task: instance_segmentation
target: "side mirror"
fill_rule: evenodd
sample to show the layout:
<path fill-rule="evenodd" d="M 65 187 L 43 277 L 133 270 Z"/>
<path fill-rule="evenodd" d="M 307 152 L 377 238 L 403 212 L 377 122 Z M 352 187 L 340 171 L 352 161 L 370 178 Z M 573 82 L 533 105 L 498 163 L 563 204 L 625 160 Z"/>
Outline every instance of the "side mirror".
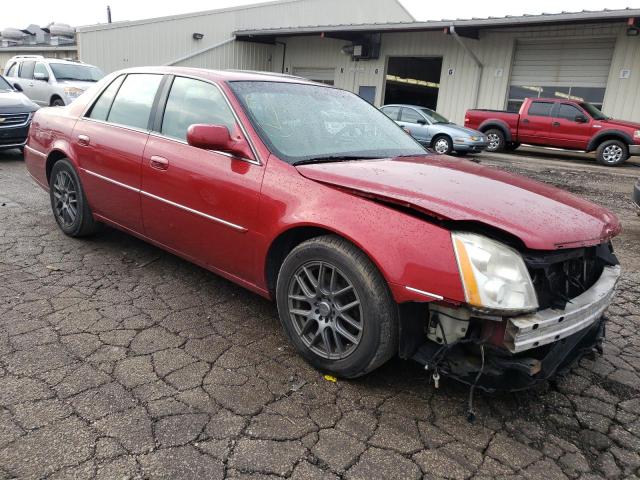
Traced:
<path fill-rule="evenodd" d="M 34 79 L 37 80 L 43 81 L 47 81 L 49 80 L 49 76 L 47 74 L 39 72 L 35 72 L 34 75 Z"/>
<path fill-rule="evenodd" d="M 427 125 L 427 124 L 426 120 L 422 119 L 418 119 L 417 122 L 417 124 L 422 125 Z"/>
<path fill-rule="evenodd" d="M 588 121 L 588 119 L 583 115 L 579 115 L 581 114 L 577 115 L 576 114 L 575 121 L 578 123 L 587 123 Z"/>
<path fill-rule="evenodd" d="M 244 158 L 253 159 L 253 155 L 249 145 L 242 137 L 232 138 L 227 127 L 222 125 L 194 124 L 188 128 L 187 135 L 187 143 L 194 147 L 209 150 L 213 150 L 228 153 L 238 157 Z"/>
<path fill-rule="evenodd" d="M 13 86 L 17 91 L 22 92 L 23 92 L 23 88 L 19 85 L 21 84 L 15 83 Z"/>

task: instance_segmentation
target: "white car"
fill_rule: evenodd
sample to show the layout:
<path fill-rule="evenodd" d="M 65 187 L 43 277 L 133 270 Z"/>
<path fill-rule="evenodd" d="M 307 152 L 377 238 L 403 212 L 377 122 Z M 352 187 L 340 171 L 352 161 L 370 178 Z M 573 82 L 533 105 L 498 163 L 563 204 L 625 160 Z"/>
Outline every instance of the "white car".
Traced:
<path fill-rule="evenodd" d="M 94 66 L 78 62 L 33 55 L 13 56 L 5 66 L 5 77 L 17 90 L 21 91 L 29 98 L 40 106 L 63 106 L 69 104 L 104 76 L 103 72 Z"/>

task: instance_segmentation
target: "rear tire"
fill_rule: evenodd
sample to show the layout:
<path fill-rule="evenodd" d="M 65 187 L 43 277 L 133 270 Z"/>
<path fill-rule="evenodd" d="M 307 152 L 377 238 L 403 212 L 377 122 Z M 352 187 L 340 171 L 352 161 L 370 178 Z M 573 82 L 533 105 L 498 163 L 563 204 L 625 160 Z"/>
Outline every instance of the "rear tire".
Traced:
<path fill-rule="evenodd" d="M 60 229 L 67 235 L 73 237 L 81 237 L 94 234 L 99 228 L 100 224 L 96 222 L 90 209 L 79 178 L 69 159 L 64 158 L 59 160 L 53 165 L 50 177 L 49 186 L 50 200 L 53 213 Z"/>
<path fill-rule="evenodd" d="M 292 343 L 305 360 L 318 370 L 346 378 L 354 378 L 367 374 L 384 363 L 397 353 L 398 337 L 397 308 L 386 283 L 379 271 L 363 252 L 342 238 L 332 235 L 310 239 L 294 248 L 282 264 L 277 280 L 276 293 L 279 316 L 284 329 Z"/>
<path fill-rule="evenodd" d="M 627 145 L 623 141 L 613 139 L 602 142 L 598 147 L 596 153 L 597 161 L 606 166 L 617 166 L 625 162 L 629 157 L 629 150 Z"/>
<path fill-rule="evenodd" d="M 488 137 L 489 141 L 486 151 L 494 153 L 504 152 L 506 145 L 505 136 L 502 130 L 496 129 L 490 129 L 483 133 Z"/>

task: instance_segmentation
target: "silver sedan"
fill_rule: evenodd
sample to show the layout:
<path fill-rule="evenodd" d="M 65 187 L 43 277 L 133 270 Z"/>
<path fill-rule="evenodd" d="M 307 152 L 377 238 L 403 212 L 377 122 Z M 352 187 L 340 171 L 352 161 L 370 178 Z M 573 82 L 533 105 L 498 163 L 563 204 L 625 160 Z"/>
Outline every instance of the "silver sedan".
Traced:
<path fill-rule="evenodd" d="M 413 105 L 392 104 L 383 106 L 380 110 L 410 133 L 421 144 L 432 149 L 440 154 L 448 154 L 452 152 L 461 153 L 476 153 L 485 149 L 489 143 L 486 136 L 480 132 L 457 125 L 431 109 Z"/>

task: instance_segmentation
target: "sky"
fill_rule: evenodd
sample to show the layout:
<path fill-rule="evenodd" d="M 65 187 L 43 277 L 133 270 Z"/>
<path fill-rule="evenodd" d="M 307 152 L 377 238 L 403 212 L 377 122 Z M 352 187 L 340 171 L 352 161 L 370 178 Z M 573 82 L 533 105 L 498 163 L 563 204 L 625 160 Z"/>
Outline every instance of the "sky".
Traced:
<path fill-rule="evenodd" d="M 34 23 L 44 26 L 54 21 L 79 26 L 106 22 L 106 6 L 111 5 L 113 21 L 133 20 L 255 3 L 259 0 L 190 0 L 168 1 L 96 0 L 30 0 L 24 3 L 3 0 L 12 4 L 11 8 L 3 8 L 0 14 L 0 29 L 9 27 L 24 28 L 29 24 Z M 640 8 L 640 0 L 538 0 L 534 2 L 503 1 L 495 0 L 489 2 L 477 0 L 450 0 L 445 2 L 430 0 L 400 0 L 418 20 L 432 20 L 479 17 L 548 13 L 570 11 L 612 9 L 629 7 Z"/>

